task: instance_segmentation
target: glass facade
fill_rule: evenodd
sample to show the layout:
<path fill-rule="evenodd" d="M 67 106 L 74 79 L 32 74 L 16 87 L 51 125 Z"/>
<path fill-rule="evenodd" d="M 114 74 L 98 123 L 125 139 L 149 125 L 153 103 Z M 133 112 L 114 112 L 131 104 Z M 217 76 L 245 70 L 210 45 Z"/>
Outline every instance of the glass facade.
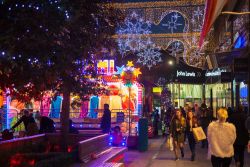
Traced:
<path fill-rule="evenodd" d="M 207 106 L 210 106 L 211 94 L 211 89 L 212 91 L 213 108 L 214 112 L 217 108 L 224 107 L 230 107 L 231 105 L 231 83 L 218 83 L 214 84 L 206 84 L 205 87 L 205 99 Z"/>

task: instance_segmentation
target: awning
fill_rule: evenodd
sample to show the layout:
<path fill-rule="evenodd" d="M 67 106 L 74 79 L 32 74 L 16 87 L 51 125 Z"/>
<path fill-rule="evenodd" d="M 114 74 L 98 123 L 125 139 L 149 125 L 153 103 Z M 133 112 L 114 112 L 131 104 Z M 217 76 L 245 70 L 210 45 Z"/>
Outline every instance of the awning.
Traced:
<path fill-rule="evenodd" d="M 204 21 L 200 37 L 199 46 L 201 47 L 204 41 L 204 40 L 209 32 L 212 26 L 215 22 L 222 11 L 231 11 L 234 9 L 237 2 L 237 0 L 208 0 L 206 1 L 205 16 Z M 227 17 L 229 16 L 224 16 Z"/>

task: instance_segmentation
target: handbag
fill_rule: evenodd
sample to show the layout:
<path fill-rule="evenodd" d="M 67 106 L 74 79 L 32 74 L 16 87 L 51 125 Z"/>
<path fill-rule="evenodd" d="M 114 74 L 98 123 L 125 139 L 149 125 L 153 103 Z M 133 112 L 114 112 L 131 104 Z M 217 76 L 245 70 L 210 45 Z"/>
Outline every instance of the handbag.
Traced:
<path fill-rule="evenodd" d="M 173 139 L 170 135 L 167 139 L 167 143 L 165 144 L 167 144 L 167 148 L 171 151 L 175 150 L 174 149 L 173 143 Z"/>
<path fill-rule="evenodd" d="M 197 143 L 198 142 L 206 139 L 206 136 L 202 128 L 203 127 L 196 127 L 198 128 L 194 128 L 192 129 L 194 137 Z"/>

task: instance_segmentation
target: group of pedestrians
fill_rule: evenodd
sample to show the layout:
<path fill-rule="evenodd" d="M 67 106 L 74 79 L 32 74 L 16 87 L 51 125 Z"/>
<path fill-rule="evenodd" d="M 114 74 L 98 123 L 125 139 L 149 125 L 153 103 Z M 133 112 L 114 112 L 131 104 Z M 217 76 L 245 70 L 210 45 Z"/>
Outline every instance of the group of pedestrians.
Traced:
<path fill-rule="evenodd" d="M 176 110 L 174 115 L 171 120 L 170 127 L 170 135 L 173 139 L 174 146 L 175 160 L 179 160 L 179 156 L 178 152 L 180 149 L 180 154 L 183 159 L 184 155 L 184 147 L 183 147 L 186 137 L 188 140 L 188 142 L 191 153 L 191 161 L 195 161 L 196 149 L 196 141 L 194 136 L 193 129 L 200 126 L 202 127 L 207 136 L 207 142 L 204 140 L 202 143 L 202 148 L 208 148 L 209 152 L 211 156 L 212 167 L 229 167 L 233 157 L 235 161 L 237 167 L 244 167 L 244 152 L 249 139 L 249 135 L 246 127 L 247 121 L 246 122 L 247 117 L 244 115 L 242 107 L 239 107 L 237 111 L 230 113 L 230 117 L 228 117 L 228 112 L 226 109 L 222 108 L 217 111 L 217 120 L 213 119 L 211 111 L 203 104 L 199 109 L 199 111 L 191 109 L 184 108 L 179 110 Z"/>
<path fill-rule="evenodd" d="M 55 126 L 55 122 L 50 118 L 45 116 L 41 116 L 38 110 L 34 115 L 27 109 L 20 110 L 22 111 L 20 112 L 24 114 L 23 115 L 11 128 L 12 131 L 14 131 L 16 127 L 18 127 L 22 122 L 24 125 L 25 131 L 25 135 L 28 136 L 30 136 L 43 133 L 52 133 L 56 132 Z M 79 134 L 77 133 L 79 133 L 77 129 L 73 127 L 73 123 L 72 120 L 69 120 L 69 133 Z"/>
<path fill-rule="evenodd" d="M 31 136 L 40 133 L 51 133 L 55 132 L 55 130 L 54 121 L 51 119 L 47 117 L 43 116 L 40 115 L 38 111 L 37 113 L 36 111 L 35 116 L 34 118 L 33 115 L 29 110 L 25 109 L 21 110 L 21 112 L 24 115 L 12 126 L 11 130 L 13 130 L 17 127 L 22 123 L 24 124 L 25 130 L 27 136 Z M 36 123 L 38 122 L 38 124 Z M 36 121 L 37 119 L 37 122 Z"/>

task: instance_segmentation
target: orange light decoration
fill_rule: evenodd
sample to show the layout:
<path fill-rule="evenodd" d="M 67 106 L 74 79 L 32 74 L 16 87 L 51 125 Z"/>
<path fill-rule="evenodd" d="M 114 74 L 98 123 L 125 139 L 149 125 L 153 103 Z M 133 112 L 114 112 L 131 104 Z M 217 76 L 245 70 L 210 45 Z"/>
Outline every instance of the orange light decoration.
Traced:
<path fill-rule="evenodd" d="M 122 74 L 121 72 L 121 76 L 122 82 L 123 82 L 125 86 L 130 87 L 132 87 L 133 83 L 134 84 L 138 77 L 138 75 L 142 74 L 140 70 L 140 68 L 136 68 L 132 67 L 134 66 L 132 61 L 128 61 L 127 66 L 124 68 Z"/>

